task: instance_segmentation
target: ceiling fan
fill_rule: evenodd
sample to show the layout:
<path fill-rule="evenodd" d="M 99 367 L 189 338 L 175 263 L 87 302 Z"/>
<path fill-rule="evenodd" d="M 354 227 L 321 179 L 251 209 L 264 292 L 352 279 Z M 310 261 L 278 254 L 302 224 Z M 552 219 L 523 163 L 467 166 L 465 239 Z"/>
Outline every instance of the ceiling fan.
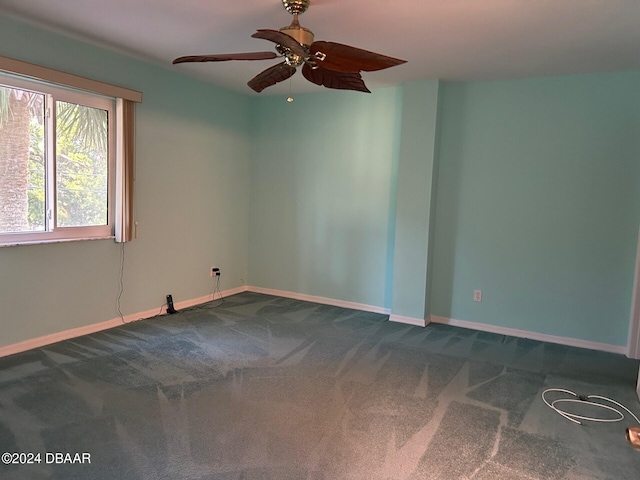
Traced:
<path fill-rule="evenodd" d="M 296 73 L 297 68 L 301 66 L 303 76 L 312 83 L 329 88 L 360 91 L 370 93 L 360 74 L 361 71 L 376 71 L 405 63 L 406 61 L 334 42 L 314 41 L 314 33 L 301 26 L 298 20 L 298 15 L 304 13 L 309 8 L 310 0 L 282 0 L 283 6 L 293 17 L 291 24 L 278 30 L 260 29 L 251 37 L 267 40 L 276 44 L 275 48 L 277 53 L 272 51 L 241 53 L 202 55 L 185 56 L 174 59 L 173 64 L 192 62 L 219 62 L 233 60 L 261 60 L 284 58 L 282 62 L 262 71 L 248 82 L 248 86 L 258 93 L 265 89 L 289 78 Z"/>

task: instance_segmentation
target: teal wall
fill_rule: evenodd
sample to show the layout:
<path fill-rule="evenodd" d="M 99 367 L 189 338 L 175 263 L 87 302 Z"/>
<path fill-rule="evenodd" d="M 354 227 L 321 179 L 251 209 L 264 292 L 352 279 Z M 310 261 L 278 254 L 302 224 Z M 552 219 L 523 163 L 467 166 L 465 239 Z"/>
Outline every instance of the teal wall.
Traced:
<path fill-rule="evenodd" d="M 298 95 L 291 105 L 281 97 L 244 96 L 182 76 L 170 67 L 159 67 L 0 16 L 0 54 L 143 91 L 145 99 L 138 109 L 136 207 L 141 237 L 125 247 L 124 314 L 159 308 L 168 292 L 178 301 L 203 296 L 211 291 L 210 265 L 221 267 L 223 290 L 242 283 L 388 308 L 396 315 L 418 318 L 432 315 L 617 345 L 626 345 L 640 208 L 640 71 L 494 82 L 453 83 L 426 81 L 373 91 L 371 95 L 337 91 Z M 1 346 L 115 318 L 121 246 L 106 241 L 0 248 Z M 485 292 L 481 304 L 471 301 L 474 288 Z"/>
<path fill-rule="evenodd" d="M 440 160 L 435 235 L 433 313 L 446 317 L 624 346 L 627 340 L 639 220 L 640 150 L 640 71 L 511 81 L 446 84 L 441 92 L 442 108 Z M 483 301 L 475 304 L 472 300 L 473 289 L 483 289 Z"/>
<path fill-rule="evenodd" d="M 436 152 L 439 82 L 434 80 L 408 83 L 402 86 L 402 113 L 399 163 L 396 187 L 397 193 L 393 276 L 389 281 L 392 286 L 392 314 L 414 320 L 423 320 L 429 316 L 428 298 L 431 287 L 431 272 L 433 268 L 433 256 L 429 257 L 430 234 L 435 216 L 434 212 L 437 175 L 437 157 Z"/>
<path fill-rule="evenodd" d="M 140 224 L 139 238 L 125 246 L 124 290 L 121 301 L 123 314 L 128 314 L 158 308 L 163 304 L 167 293 L 172 293 L 176 302 L 210 294 L 213 286 L 208 267 L 215 264 L 222 269 L 222 289 L 237 287 L 248 275 L 248 215 L 250 147 L 248 98 L 186 77 L 170 70 L 141 62 L 122 55 L 36 28 L 0 15 L 0 55 L 34 63 L 142 91 L 145 97 L 137 110 L 136 216 Z M 116 318 L 116 299 L 119 287 L 120 247 L 111 240 L 0 248 L 0 346 Z"/>
<path fill-rule="evenodd" d="M 400 102 L 399 88 L 375 90 L 371 95 L 340 91 L 330 91 L 296 96 L 293 103 L 287 103 L 284 97 L 258 97 L 253 102 L 249 275 L 251 285 L 325 297 L 378 306 L 388 306 L 390 295 L 388 280 L 392 271 L 395 205 L 395 178 L 397 167 Z"/>
<path fill-rule="evenodd" d="M 364 96 L 335 92 L 299 96 L 291 106 L 281 98 L 258 98 L 253 102 L 249 281 L 253 285 L 391 308 L 391 314 L 419 319 L 434 315 L 545 334 L 624 346 L 627 338 L 640 207 L 640 135 L 640 71 L 508 81 L 461 83 L 418 82 Z M 483 302 L 473 302 L 473 289 L 483 290 Z M 282 136 L 293 127 L 293 139 Z"/>

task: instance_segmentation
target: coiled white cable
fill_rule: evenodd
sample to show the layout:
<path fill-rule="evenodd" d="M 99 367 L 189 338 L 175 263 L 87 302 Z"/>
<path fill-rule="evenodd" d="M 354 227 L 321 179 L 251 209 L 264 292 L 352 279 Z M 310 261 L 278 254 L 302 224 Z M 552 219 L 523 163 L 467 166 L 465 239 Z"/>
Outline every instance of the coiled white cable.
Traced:
<path fill-rule="evenodd" d="M 625 415 L 619 410 L 611 406 L 592 401 L 593 400 L 599 400 L 608 402 L 622 408 L 627 412 L 640 424 L 640 419 L 630 410 L 625 406 L 609 398 L 597 395 L 580 396 L 569 390 L 558 388 L 550 388 L 542 391 L 542 398 L 546 405 L 565 418 L 580 425 L 584 424 L 578 420 L 583 420 L 597 422 L 618 422 L 624 419 Z M 576 403 L 589 405 L 607 410 L 615 413 L 619 416 L 616 418 L 607 418 L 587 417 L 568 412 L 555 406 L 562 403 Z M 549 392 L 559 392 L 571 395 L 576 398 L 559 398 L 550 403 L 545 396 Z"/>

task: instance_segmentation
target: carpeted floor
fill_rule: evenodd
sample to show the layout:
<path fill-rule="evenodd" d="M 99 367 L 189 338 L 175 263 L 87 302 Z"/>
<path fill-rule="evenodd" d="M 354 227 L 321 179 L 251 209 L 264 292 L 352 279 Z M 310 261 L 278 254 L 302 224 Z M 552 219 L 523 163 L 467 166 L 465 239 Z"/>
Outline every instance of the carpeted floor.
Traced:
<path fill-rule="evenodd" d="M 546 407 L 539 396 L 545 388 L 556 387 L 614 398 L 640 415 L 635 389 L 638 362 L 616 355 L 438 325 L 421 328 L 388 322 L 386 316 L 245 292 L 228 298 L 219 308 L 205 308 L 147 320 L 0 359 L 0 452 L 41 452 L 41 463 L 0 465 L 0 479 L 276 479 L 443 479 L 508 480 L 559 479 L 640 479 L 640 453 L 627 445 L 623 432 L 632 420 L 609 424 L 574 425 Z M 57 463 L 51 453 L 89 453 L 91 463 Z"/>

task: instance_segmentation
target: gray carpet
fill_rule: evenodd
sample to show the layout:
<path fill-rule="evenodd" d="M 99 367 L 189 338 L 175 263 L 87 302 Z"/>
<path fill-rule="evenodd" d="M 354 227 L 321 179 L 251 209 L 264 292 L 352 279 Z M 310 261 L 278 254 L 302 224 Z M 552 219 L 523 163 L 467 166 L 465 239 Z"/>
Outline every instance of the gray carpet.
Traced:
<path fill-rule="evenodd" d="M 315 479 L 510 479 L 640 479 L 640 453 L 627 446 L 623 431 L 632 422 L 575 426 L 546 407 L 539 396 L 545 388 L 556 387 L 611 397 L 640 413 L 635 390 L 638 362 L 616 355 L 438 325 L 421 328 L 387 322 L 387 316 L 244 292 L 228 298 L 219 308 L 204 308 L 147 320 L 0 359 L 0 452 L 41 452 L 41 464 L 0 465 L 1 479 Z M 92 463 L 58 464 L 45 462 L 45 452 L 88 453 Z"/>

